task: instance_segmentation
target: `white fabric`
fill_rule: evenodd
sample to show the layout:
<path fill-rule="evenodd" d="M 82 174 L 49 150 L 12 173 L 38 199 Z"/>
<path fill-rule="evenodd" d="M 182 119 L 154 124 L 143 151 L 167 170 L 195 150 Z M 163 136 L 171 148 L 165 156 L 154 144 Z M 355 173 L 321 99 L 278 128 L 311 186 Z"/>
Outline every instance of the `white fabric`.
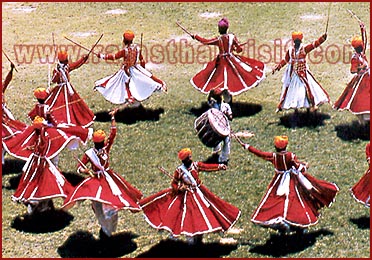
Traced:
<path fill-rule="evenodd" d="M 109 175 L 101 164 L 97 154 L 94 152 L 93 147 L 85 152 L 86 154 L 94 165 L 98 168 L 100 169 L 100 173 L 102 173 L 107 181 L 111 190 L 114 195 L 118 196 L 122 194 L 119 188 L 110 175 Z"/>
<path fill-rule="evenodd" d="M 211 206 L 210 205 L 206 200 L 203 194 L 200 190 L 196 181 L 192 175 L 183 164 L 179 168 L 183 171 L 187 178 L 192 183 L 193 189 L 194 187 L 196 191 L 205 205 L 207 207 Z"/>
<path fill-rule="evenodd" d="M 287 87 L 288 89 L 285 99 L 282 106 L 283 109 L 296 108 L 309 108 L 310 106 L 309 100 L 307 99 L 306 94 L 305 84 L 293 69 L 291 76 L 292 65 L 290 61 L 287 67 L 282 79 L 283 84 L 281 93 L 280 100 L 282 99 Z M 314 98 L 315 106 L 323 103 L 329 102 L 327 95 L 316 81 L 313 76 L 309 72 L 307 67 L 306 69 L 306 75 L 309 85 L 310 90 Z"/>
<path fill-rule="evenodd" d="M 117 227 L 118 219 L 118 212 L 112 207 L 111 206 L 100 203 L 101 202 L 92 201 L 92 207 L 94 211 L 95 215 L 98 220 L 99 224 L 101 225 L 102 229 L 107 236 L 111 236 L 113 232 L 115 232 Z"/>
<path fill-rule="evenodd" d="M 141 66 L 142 65 L 137 64 L 129 68 L 130 76 L 127 75 L 123 69 L 121 69 L 114 74 L 110 76 L 106 77 L 95 82 L 95 89 L 102 94 L 105 98 L 107 100 L 114 104 L 122 104 L 128 101 L 128 93 L 126 87 L 126 83 L 129 82 L 129 88 L 130 92 L 134 98 L 138 101 L 142 101 L 150 97 L 152 93 L 156 91 L 161 90 L 162 84 L 159 83 L 151 79 L 152 74 Z M 108 80 L 105 87 L 101 86 L 101 85 Z"/>

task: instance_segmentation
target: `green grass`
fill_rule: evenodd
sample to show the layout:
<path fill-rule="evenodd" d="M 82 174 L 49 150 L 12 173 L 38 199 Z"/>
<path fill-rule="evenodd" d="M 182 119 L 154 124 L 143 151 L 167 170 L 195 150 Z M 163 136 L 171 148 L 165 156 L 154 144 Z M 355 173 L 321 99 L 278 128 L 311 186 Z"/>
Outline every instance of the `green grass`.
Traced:
<path fill-rule="evenodd" d="M 274 75 L 269 75 L 261 85 L 235 98 L 233 102 L 262 106 L 262 110 L 249 116 L 238 117 L 233 120 L 232 126 L 236 131 L 246 129 L 254 131 L 256 136 L 249 140 L 251 144 L 267 151 L 273 150 L 272 140 L 274 135 L 285 134 L 290 138 L 289 149 L 311 165 L 309 173 L 319 178 L 334 182 L 339 186 L 340 190 L 332 207 L 323 211 L 319 223 L 311 229 L 304 246 L 298 246 L 299 241 L 276 241 L 270 236 L 276 232 L 253 225 L 250 221 L 250 217 L 260 200 L 273 175 L 273 169 L 271 165 L 242 150 L 236 141 L 232 143 L 230 167 L 227 171 L 201 174 L 202 182 L 217 195 L 240 208 L 243 214 L 235 226 L 243 231 L 239 234 L 221 236 L 235 238 L 239 244 L 219 254 L 210 249 L 211 257 L 260 258 L 272 257 L 359 258 L 370 257 L 370 227 L 359 227 L 357 222 L 362 223 L 369 222 L 369 210 L 354 201 L 348 190 L 362 175 L 368 167 L 365 158 L 364 148 L 367 141 L 359 131 L 364 130 L 355 124 L 356 117 L 349 113 L 333 111 L 329 104 L 321 106 L 320 113 L 326 117 L 321 125 L 298 127 L 290 127 L 280 122 L 293 112 L 274 113 L 280 94 L 283 70 Z M 123 30 L 132 29 L 136 34 L 135 42 L 140 43 L 140 32 L 144 34 L 143 45 L 165 44 L 173 38 L 182 37 L 191 41 L 174 22 L 178 20 L 192 32 L 208 38 L 217 35 L 217 22 L 223 15 L 230 19 L 230 31 L 235 33 L 242 43 L 249 38 L 255 39 L 257 46 L 264 44 L 271 45 L 274 39 L 288 39 L 293 30 L 304 31 L 304 42 L 310 42 L 324 33 L 328 3 L 185 3 L 2 3 L 2 49 L 14 60 L 13 44 L 52 44 L 52 32 L 57 44 L 69 44 L 62 36 L 68 36 L 86 46 L 91 46 L 101 33 L 105 34 L 100 44 L 120 44 Z M 205 160 L 212 151 L 203 145 L 194 133 L 193 124 L 196 117 L 190 110 L 200 108 L 206 97 L 195 90 L 189 83 L 190 78 L 202 68 L 201 64 L 171 64 L 166 62 L 150 70 L 157 76 L 167 82 L 170 93 L 153 96 L 142 104 L 147 110 L 164 109 L 158 121 L 142 120 L 132 123 L 124 123 L 130 115 L 121 113 L 118 124 L 118 135 L 112 150 L 111 166 L 147 196 L 169 186 L 169 179 L 157 170 L 157 165 L 162 165 L 171 172 L 178 166 L 177 151 L 184 146 L 192 148 L 194 160 Z M 15 188 L 11 184 L 20 174 L 20 164 L 14 164 L 14 170 L 9 170 L 2 177 L 2 257 L 62 257 L 59 249 L 74 240 L 81 247 L 79 252 L 84 252 L 84 246 L 93 244 L 98 235 L 99 227 L 88 201 L 71 209 L 69 213 L 74 217 L 69 224 L 59 230 L 46 233 L 32 233 L 15 229 L 12 223 L 27 210 L 23 205 L 12 202 L 10 198 Z M 119 215 L 118 238 L 119 242 L 114 244 L 119 257 L 137 257 L 162 247 L 161 241 L 167 238 L 167 233 L 159 233 L 145 222 L 142 215 L 121 211 Z M 7 104 L 17 118 L 28 123 L 26 116 L 35 103 L 32 93 L 34 88 L 47 85 L 48 66 L 35 61 L 30 64 L 20 64 L 6 93 Z M 370 3 L 332 3 L 327 40 L 323 46 L 348 44 L 352 36 L 359 34 L 359 24 L 345 11 L 350 8 L 366 23 L 369 36 Z M 72 82 L 79 93 L 95 113 L 103 114 L 113 107 L 99 93 L 91 91 L 95 80 L 117 71 L 118 65 L 101 63 L 97 64 L 86 64 L 71 75 Z M 309 67 L 328 92 L 332 101 L 336 100 L 350 78 L 349 64 L 320 62 Z M 71 176 L 75 172 L 76 164 L 70 152 L 64 151 L 60 156 L 60 169 Z M 205 244 L 218 243 L 221 234 L 211 234 L 204 237 Z M 102 128 L 108 131 L 110 123 L 104 120 L 94 123 L 94 129 Z M 109 15 L 104 12 L 114 9 L 125 9 L 128 13 L 120 15 Z M 79 230 L 91 236 L 87 243 L 75 236 Z M 4 79 L 10 65 L 3 55 L 2 74 Z M 219 17 L 203 18 L 198 15 L 205 12 L 220 13 Z M 94 36 L 84 37 L 73 36 L 77 32 L 96 32 Z M 15 10 L 21 7 L 36 7 L 33 12 L 25 13 Z M 129 241 L 120 239 L 120 235 L 128 233 L 136 235 Z M 281 256 L 271 250 L 278 250 L 288 247 Z M 306 15 L 321 18 L 313 19 L 300 18 Z M 13 163 L 12 158 L 6 155 L 7 163 Z M 269 69 L 275 65 L 271 60 L 267 65 Z M 95 252 L 96 248 L 92 247 L 86 252 Z M 57 199 L 56 206 L 61 205 L 62 201 Z M 197 41 L 192 41 L 193 47 L 198 45 Z"/>

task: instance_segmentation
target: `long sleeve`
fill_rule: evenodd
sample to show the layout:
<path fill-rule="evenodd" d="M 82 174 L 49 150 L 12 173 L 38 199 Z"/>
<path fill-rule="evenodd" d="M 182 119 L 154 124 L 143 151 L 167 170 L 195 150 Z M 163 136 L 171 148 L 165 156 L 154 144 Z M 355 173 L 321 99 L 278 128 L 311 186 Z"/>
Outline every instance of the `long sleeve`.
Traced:
<path fill-rule="evenodd" d="M 274 153 L 272 152 L 265 152 L 258 149 L 252 146 L 249 146 L 248 149 L 248 151 L 261 158 L 262 158 L 267 161 L 273 162 L 274 158 Z"/>
<path fill-rule="evenodd" d="M 205 45 L 218 45 L 219 43 L 219 41 L 217 37 L 215 38 L 210 39 L 206 39 L 198 35 L 195 35 L 195 39 Z"/>
<path fill-rule="evenodd" d="M 88 56 L 86 56 L 86 55 L 82 57 L 78 60 L 74 62 L 70 63 L 69 64 L 69 71 L 75 70 L 76 69 L 82 66 L 87 60 Z"/>
<path fill-rule="evenodd" d="M 315 41 L 313 43 L 309 44 L 304 47 L 305 51 L 305 53 L 309 53 L 310 52 L 314 49 L 318 47 L 323 43 L 325 42 L 325 38 L 322 36 L 320 37 Z"/>

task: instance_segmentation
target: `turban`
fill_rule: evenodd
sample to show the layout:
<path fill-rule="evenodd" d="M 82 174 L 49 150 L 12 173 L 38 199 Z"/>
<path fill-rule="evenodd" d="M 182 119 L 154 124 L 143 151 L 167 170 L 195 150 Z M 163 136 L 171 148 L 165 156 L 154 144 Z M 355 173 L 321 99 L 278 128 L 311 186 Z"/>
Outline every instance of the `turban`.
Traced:
<path fill-rule="evenodd" d="M 59 52 L 58 53 L 58 60 L 61 62 L 67 61 L 68 59 L 68 53 L 64 50 Z"/>
<path fill-rule="evenodd" d="M 363 47 L 363 41 L 361 37 L 360 36 L 357 36 L 353 37 L 353 38 L 351 42 L 352 47 L 355 48 L 359 47 Z"/>
<path fill-rule="evenodd" d="M 36 116 L 33 121 L 33 126 L 35 126 L 37 128 L 41 128 L 43 124 L 44 120 L 44 118 L 39 116 Z"/>
<path fill-rule="evenodd" d="M 185 148 L 181 149 L 178 153 L 178 158 L 182 161 L 189 157 L 192 153 L 190 149 L 188 148 Z"/>
<path fill-rule="evenodd" d="M 228 22 L 227 18 L 222 18 L 218 23 L 218 27 L 221 28 L 227 28 L 225 29 L 229 28 L 229 20 Z"/>
<path fill-rule="evenodd" d="M 37 99 L 41 99 L 44 100 L 48 97 L 48 93 L 45 88 L 39 87 L 40 88 L 36 88 L 34 91 L 34 95 Z"/>
<path fill-rule="evenodd" d="M 124 32 L 123 35 L 124 40 L 131 41 L 134 39 L 134 33 L 130 30 L 128 30 Z"/>
<path fill-rule="evenodd" d="M 293 41 L 297 39 L 299 39 L 301 42 L 303 38 L 303 33 L 301 32 L 293 32 L 292 35 L 292 39 Z"/>
<path fill-rule="evenodd" d="M 93 138 L 92 138 L 94 143 L 99 143 L 105 140 L 106 135 L 104 131 L 102 130 L 98 130 L 93 133 Z"/>
<path fill-rule="evenodd" d="M 288 137 L 284 135 L 280 136 L 275 136 L 274 139 L 274 143 L 275 147 L 279 149 L 283 149 L 287 146 L 288 142 Z"/>

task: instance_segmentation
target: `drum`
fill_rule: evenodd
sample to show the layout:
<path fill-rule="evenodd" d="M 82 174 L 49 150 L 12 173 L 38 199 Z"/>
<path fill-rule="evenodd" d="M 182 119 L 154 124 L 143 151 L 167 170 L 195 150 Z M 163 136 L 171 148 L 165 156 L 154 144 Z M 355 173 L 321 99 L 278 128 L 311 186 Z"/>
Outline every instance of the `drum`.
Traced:
<path fill-rule="evenodd" d="M 208 147 L 213 147 L 217 146 L 220 142 L 224 140 L 224 138 L 230 134 L 230 127 L 229 122 L 226 116 L 222 112 L 215 108 L 211 108 L 206 112 L 196 119 L 194 123 L 194 127 L 201 142 Z"/>

